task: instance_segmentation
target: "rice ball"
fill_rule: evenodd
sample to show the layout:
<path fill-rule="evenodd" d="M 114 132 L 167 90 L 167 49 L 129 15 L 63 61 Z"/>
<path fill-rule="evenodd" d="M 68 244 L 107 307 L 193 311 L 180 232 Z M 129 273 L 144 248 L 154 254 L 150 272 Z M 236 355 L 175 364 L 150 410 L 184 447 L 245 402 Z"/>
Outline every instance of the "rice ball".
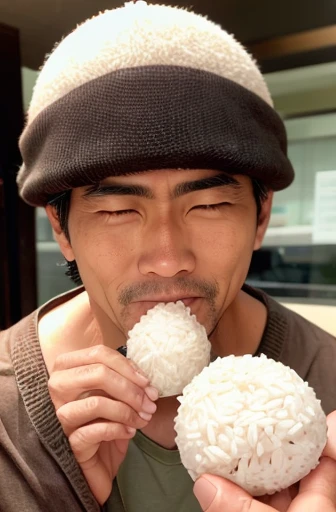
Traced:
<path fill-rule="evenodd" d="M 158 391 L 160 398 L 180 394 L 186 385 L 209 364 L 211 346 L 205 328 L 199 324 L 195 316 L 190 313 L 190 308 L 185 306 L 181 300 L 175 303 L 160 303 L 146 313 L 128 334 L 129 338 L 127 342 L 127 357 L 134 361 L 149 379 L 151 383 Z"/>
<path fill-rule="evenodd" d="M 230 356 L 217 359 L 201 372 L 184 390 L 182 396 L 178 398 L 181 404 L 175 419 L 176 443 L 179 449 L 182 462 L 194 480 L 204 473 L 210 473 L 224 477 L 234 482 L 254 496 L 274 493 L 288 487 L 301 479 L 317 466 L 327 439 L 326 417 L 313 389 L 290 368 L 263 355 L 259 357 L 245 355 L 240 357 Z"/>

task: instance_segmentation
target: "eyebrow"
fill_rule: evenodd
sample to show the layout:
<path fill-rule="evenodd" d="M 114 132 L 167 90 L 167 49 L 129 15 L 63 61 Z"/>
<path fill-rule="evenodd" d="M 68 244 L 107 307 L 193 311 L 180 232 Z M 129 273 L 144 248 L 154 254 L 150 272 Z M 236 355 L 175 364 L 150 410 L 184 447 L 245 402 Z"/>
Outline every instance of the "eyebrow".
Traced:
<path fill-rule="evenodd" d="M 97 197 L 113 195 L 131 195 L 151 199 L 155 198 L 152 192 L 149 188 L 139 185 L 131 185 L 119 184 L 103 185 L 99 183 L 90 187 L 84 194 L 84 197 Z"/>
<path fill-rule="evenodd" d="M 233 187 L 237 189 L 241 189 L 241 184 L 234 178 L 222 173 L 217 175 L 200 179 L 193 181 L 189 181 L 178 184 L 175 188 L 173 193 L 173 197 L 176 198 L 189 193 L 201 190 L 218 187 Z"/>
<path fill-rule="evenodd" d="M 172 194 L 172 198 L 177 198 L 195 191 L 204 190 L 217 187 L 232 187 L 239 190 L 242 186 L 236 179 L 231 176 L 221 173 L 221 174 L 192 181 L 188 181 L 177 184 Z M 99 183 L 92 186 L 84 193 L 84 197 L 97 197 L 113 195 L 130 195 L 147 198 L 148 199 L 154 199 L 154 194 L 150 188 L 140 185 L 115 184 L 105 185 Z"/>

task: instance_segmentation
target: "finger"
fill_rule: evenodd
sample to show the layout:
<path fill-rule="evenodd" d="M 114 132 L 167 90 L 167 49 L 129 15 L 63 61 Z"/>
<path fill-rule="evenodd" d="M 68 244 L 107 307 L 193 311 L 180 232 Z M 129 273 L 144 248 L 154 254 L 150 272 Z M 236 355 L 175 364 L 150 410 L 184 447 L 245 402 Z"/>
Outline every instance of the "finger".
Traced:
<path fill-rule="evenodd" d="M 153 414 L 156 410 L 156 406 L 153 401 L 148 398 L 148 393 L 157 398 L 157 393 L 155 389 L 150 387 L 144 389 L 135 384 L 117 372 L 102 364 L 89 364 L 91 365 L 82 366 L 60 371 L 56 371 L 51 374 L 48 384 L 50 394 L 57 409 L 65 403 L 75 401 L 84 393 L 94 390 L 99 390 L 116 400 L 122 401 L 126 403 L 135 410 Z"/>
<path fill-rule="evenodd" d="M 67 403 L 60 407 L 56 413 L 66 435 L 68 436 L 75 430 L 81 426 L 97 420 L 105 420 L 118 423 L 138 429 L 143 428 L 151 418 L 151 415 L 145 416 L 140 412 L 140 415 L 126 404 L 101 396 L 91 396 L 84 399 Z"/>
<path fill-rule="evenodd" d="M 222 512 L 226 511 L 235 512 L 274 512 L 277 510 L 269 506 L 254 499 L 245 491 L 233 483 L 220 477 L 206 474 L 199 478 L 194 485 L 194 492 L 204 512 Z"/>
<path fill-rule="evenodd" d="M 282 491 L 274 494 L 261 497 L 258 497 L 258 501 L 259 501 L 272 507 L 279 512 L 287 512 L 288 509 L 292 501 L 292 495 L 290 489 L 285 489 Z"/>
<path fill-rule="evenodd" d="M 93 457 L 86 462 L 81 463 L 81 468 L 90 488 L 92 493 L 96 498 L 101 507 L 106 502 L 111 493 L 113 481 L 114 470 L 109 467 L 109 464 L 102 464 L 97 451 Z M 116 439 L 114 443 L 119 453 L 117 459 L 123 460 L 128 448 L 130 438 L 126 439 Z M 119 463 L 117 461 L 114 467 L 119 467 Z"/>
<path fill-rule="evenodd" d="M 332 412 L 334 413 L 329 414 L 327 418 L 328 430 L 328 439 L 327 444 L 324 450 L 323 455 L 327 456 L 335 460 L 336 460 L 336 411 Z"/>
<path fill-rule="evenodd" d="M 299 493 L 288 510 L 288 512 L 300 512 L 304 510 L 311 512 L 335 512 L 336 508 L 336 461 L 333 460 L 327 457 L 323 457 L 318 467 L 314 470 L 306 477 L 301 481 Z"/>
<path fill-rule="evenodd" d="M 85 425 L 74 431 L 68 438 L 72 450 L 79 464 L 84 468 L 86 463 L 91 465 L 93 458 L 102 442 L 106 441 L 106 442 L 123 439 L 130 439 L 136 434 L 136 429 L 120 424 L 116 423 L 101 421 L 89 425 Z"/>
<path fill-rule="evenodd" d="M 139 386 L 144 387 L 149 384 L 149 380 L 136 366 L 133 362 L 123 356 L 115 350 L 103 345 L 97 345 L 95 346 L 63 354 L 57 357 L 54 364 L 53 371 L 59 371 L 97 363 L 102 364 L 118 372 L 118 373 Z"/>

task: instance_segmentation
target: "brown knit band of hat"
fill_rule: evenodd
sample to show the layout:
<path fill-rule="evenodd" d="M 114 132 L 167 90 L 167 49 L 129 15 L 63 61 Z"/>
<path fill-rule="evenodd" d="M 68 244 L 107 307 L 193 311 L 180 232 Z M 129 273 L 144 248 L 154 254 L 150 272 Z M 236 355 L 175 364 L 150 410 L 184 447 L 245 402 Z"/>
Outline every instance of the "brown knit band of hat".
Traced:
<path fill-rule="evenodd" d="M 21 168 L 18 181 L 23 199 L 34 206 L 44 206 L 51 196 L 76 187 L 94 184 L 110 176 L 126 175 L 143 171 L 173 168 L 221 170 L 231 174 L 243 174 L 259 180 L 271 189 L 280 191 L 292 182 L 294 175 L 291 164 L 286 155 L 287 141 L 283 122 L 275 111 L 261 98 L 233 81 L 209 72 L 190 68 L 170 66 L 145 66 L 118 70 L 92 80 L 76 88 L 44 109 L 24 131 L 20 144 L 24 164 Z"/>

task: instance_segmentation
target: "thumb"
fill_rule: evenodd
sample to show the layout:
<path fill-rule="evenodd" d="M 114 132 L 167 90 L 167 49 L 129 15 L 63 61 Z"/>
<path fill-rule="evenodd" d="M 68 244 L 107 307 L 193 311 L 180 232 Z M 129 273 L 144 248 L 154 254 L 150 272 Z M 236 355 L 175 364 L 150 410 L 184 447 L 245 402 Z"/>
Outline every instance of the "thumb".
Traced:
<path fill-rule="evenodd" d="M 336 411 L 332 412 L 334 413 L 329 414 L 327 418 L 328 430 L 328 441 L 324 451 L 324 455 L 329 457 L 335 460 L 336 462 L 336 437 L 334 434 L 336 430 Z"/>
<path fill-rule="evenodd" d="M 217 476 L 207 474 L 200 477 L 196 482 L 194 486 L 194 493 L 200 504 L 203 512 L 222 512 L 226 510 L 233 512 L 275 512 L 275 509 L 256 500 L 240 487 L 229 481 Z"/>

